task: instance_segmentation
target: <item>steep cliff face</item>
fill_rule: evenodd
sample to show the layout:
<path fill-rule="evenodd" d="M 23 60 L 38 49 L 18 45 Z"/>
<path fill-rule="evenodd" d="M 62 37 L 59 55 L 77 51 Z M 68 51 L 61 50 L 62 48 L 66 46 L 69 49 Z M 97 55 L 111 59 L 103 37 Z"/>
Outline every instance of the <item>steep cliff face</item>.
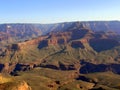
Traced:
<path fill-rule="evenodd" d="M 57 44 L 65 44 L 69 42 L 70 41 L 72 32 L 60 32 L 56 33 L 50 33 L 49 39 L 48 40 L 48 44 L 54 44 L 52 45 Z"/>

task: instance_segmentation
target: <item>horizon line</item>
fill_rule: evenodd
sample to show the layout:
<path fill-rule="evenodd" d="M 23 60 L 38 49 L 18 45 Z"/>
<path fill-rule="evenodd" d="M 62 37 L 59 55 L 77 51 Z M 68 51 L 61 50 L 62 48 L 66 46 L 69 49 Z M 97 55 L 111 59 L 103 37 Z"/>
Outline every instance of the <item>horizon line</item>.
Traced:
<path fill-rule="evenodd" d="M 63 23 L 76 22 L 104 22 L 117 21 L 119 22 L 120 20 L 85 20 L 79 21 L 81 20 L 74 20 L 76 21 L 72 20 L 74 21 L 70 20 L 72 21 L 63 21 L 57 22 L 53 22 L 49 23 L 51 22 L 46 23 L 40 22 L 8 22 L 0 23 L 1 24 L 54 24 Z"/>

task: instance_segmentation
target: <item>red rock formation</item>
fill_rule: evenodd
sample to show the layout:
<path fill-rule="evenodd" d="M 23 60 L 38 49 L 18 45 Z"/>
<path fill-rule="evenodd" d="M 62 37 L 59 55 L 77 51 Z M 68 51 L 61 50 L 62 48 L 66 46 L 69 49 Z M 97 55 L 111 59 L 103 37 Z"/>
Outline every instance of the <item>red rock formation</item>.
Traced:
<path fill-rule="evenodd" d="M 40 41 L 41 41 L 47 38 L 49 36 L 43 36 L 39 37 L 35 39 L 22 42 L 20 42 L 16 44 L 12 44 L 11 49 L 14 50 L 20 50 L 24 49 L 24 48 L 29 46 L 30 45 L 36 45 L 40 43 Z M 10 48 L 10 47 L 9 46 L 9 48 Z"/>
<path fill-rule="evenodd" d="M 72 42 L 72 45 L 76 43 L 76 45 L 79 44 L 80 46 L 80 43 L 83 49 L 83 47 L 82 43 L 87 43 L 88 41 L 91 37 L 90 33 L 91 35 L 91 32 L 89 30 L 85 29 L 80 29 L 78 30 L 73 30 L 65 32 L 56 32 L 58 33 L 53 32 L 48 35 L 39 37 L 35 39 L 30 40 L 23 42 L 22 42 L 15 44 L 12 45 L 12 49 L 15 50 L 19 50 L 23 49 L 28 46 L 31 45 L 40 45 L 37 47 L 41 48 L 51 45 L 55 45 L 66 44 L 72 40 L 80 39 L 80 41 L 75 42 L 77 41 Z"/>

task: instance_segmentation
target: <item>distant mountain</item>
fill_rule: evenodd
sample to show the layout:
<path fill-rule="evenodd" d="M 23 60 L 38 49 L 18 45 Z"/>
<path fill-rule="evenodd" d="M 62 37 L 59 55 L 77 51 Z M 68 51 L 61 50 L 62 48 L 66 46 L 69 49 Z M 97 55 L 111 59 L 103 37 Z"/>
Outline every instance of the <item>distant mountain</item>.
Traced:
<path fill-rule="evenodd" d="M 100 31 L 104 31 L 104 32 L 108 31 L 112 31 L 116 33 L 119 33 L 120 31 L 119 32 L 120 28 L 120 22 L 118 21 L 91 21 L 89 22 L 67 22 L 63 23 L 49 24 L 0 24 L 0 36 L 1 34 L 0 40 L 7 39 L 9 38 L 7 37 L 15 37 L 19 39 L 26 39 L 36 37 L 42 35 L 44 35 L 50 32 L 54 32 L 70 30 L 74 28 L 75 30 L 75 28 L 79 28 L 81 26 L 87 29 L 89 29 L 95 31 L 95 32 Z"/>

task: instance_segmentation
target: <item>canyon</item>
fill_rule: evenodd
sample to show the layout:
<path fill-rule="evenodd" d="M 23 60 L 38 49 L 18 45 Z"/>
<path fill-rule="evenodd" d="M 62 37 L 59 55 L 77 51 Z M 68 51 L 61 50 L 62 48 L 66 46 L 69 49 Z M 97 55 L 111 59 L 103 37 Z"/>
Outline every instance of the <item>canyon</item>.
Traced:
<path fill-rule="evenodd" d="M 120 65 L 120 22 L 118 21 L 90 21 L 86 22 L 68 22 L 53 24 L 1 24 L 0 27 L 0 72 L 3 73 L 7 73 L 15 77 L 20 77 L 20 72 L 23 72 L 23 76 L 25 71 L 26 72 L 36 72 L 36 68 L 42 68 L 38 71 L 50 69 L 54 71 L 55 70 L 60 71 L 57 73 L 66 72 L 70 72 L 74 71 L 74 73 L 69 73 L 68 77 L 71 77 L 71 80 L 81 80 L 87 77 L 80 78 L 80 74 L 81 76 L 83 74 L 88 75 L 92 73 L 96 73 L 111 72 L 118 75 L 120 74 L 120 69 L 119 71 Z M 63 88 L 60 83 L 58 80 L 56 85 L 56 82 L 53 82 L 53 85 L 48 85 L 49 88 L 57 88 L 60 84 L 59 88 Z M 92 83 L 90 89 L 94 88 L 96 83 L 88 81 L 86 78 L 85 80 L 88 84 Z M 75 81 L 71 81 L 69 83 L 73 82 Z M 79 85 L 76 86 L 79 87 Z M 34 85 L 33 88 L 35 88 Z"/>

